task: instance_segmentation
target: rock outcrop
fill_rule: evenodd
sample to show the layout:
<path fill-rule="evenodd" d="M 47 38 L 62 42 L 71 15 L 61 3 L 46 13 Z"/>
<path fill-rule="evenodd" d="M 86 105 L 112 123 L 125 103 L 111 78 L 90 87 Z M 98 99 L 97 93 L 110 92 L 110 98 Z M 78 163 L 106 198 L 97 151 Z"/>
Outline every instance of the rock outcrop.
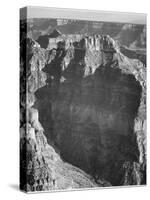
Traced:
<path fill-rule="evenodd" d="M 27 72 L 25 69 L 25 63 L 21 60 L 22 78 L 24 73 L 26 80 L 24 80 L 25 87 L 21 88 L 21 94 L 23 101 L 21 101 L 21 113 L 22 117 L 21 126 L 21 171 L 26 177 L 26 179 L 21 179 L 21 188 L 25 187 L 25 190 L 32 191 L 41 190 L 86 188 L 115 185 L 140 185 L 146 183 L 146 87 L 146 70 L 144 65 L 138 60 L 128 58 L 121 53 L 114 40 L 107 36 L 96 35 L 92 36 L 72 35 L 62 35 L 55 38 L 50 38 L 46 49 L 41 48 L 37 43 L 28 39 L 29 49 L 29 53 L 26 60 Z M 101 49 L 105 40 L 109 43 L 113 45 L 117 52 L 112 63 L 106 67 L 102 67 L 102 56 Z M 26 105 L 27 113 L 23 110 Z M 27 96 L 24 96 L 25 92 L 27 92 Z"/>

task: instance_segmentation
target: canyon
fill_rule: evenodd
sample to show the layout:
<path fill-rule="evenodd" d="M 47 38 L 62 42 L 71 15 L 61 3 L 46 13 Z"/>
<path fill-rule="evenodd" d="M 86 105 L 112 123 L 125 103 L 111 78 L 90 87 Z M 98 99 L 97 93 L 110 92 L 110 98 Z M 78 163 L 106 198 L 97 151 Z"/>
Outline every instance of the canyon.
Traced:
<path fill-rule="evenodd" d="M 141 185 L 146 184 L 146 68 L 145 63 L 134 57 L 130 58 L 125 55 L 121 51 L 120 47 L 110 36 L 96 34 L 92 35 L 78 34 L 52 34 L 44 44 L 23 36 L 22 40 L 20 76 L 21 85 L 20 92 L 21 127 L 20 129 L 21 137 L 20 141 L 21 189 L 28 191 L 34 191 L 87 188 L 132 185 Z M 116 52 L 112 62 L 106 67 L 103 66 L 103 58 L 101 50 L 105 42 L 112 46 Z"/>

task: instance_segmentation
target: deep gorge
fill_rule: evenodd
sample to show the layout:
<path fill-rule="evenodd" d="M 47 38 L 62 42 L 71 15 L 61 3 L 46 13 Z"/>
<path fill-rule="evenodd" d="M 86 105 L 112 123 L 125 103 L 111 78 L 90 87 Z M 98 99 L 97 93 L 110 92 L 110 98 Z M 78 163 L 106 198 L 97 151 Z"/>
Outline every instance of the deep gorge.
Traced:
<path fill-rule="evenodd" d="M 97 185 L 104 181 L 113 186 L 118 185 L 134 185 L 145 184 L 146 180 L 144 175 L 146 170 L 145 151 L 143 144 L 144 138 L 145 115 L 143 114 L 145 108 L 144 99 L 145 90 L 143 84 L 143 80 L 138 73 L 138 67 L 143 66 L 139 61 L 135 61 L 124 56 L 117 50 L 113 64 L 104 67 L 100 67 L 102 61 L 101 54 L 98 50 L 103 42 L 103 36 L 99 36 L 99 40 L 93 43 L 93 38 L 82 38 L 82 36 L 70 44 L 70 37 L 68 43 L 62 43 L 62 38 L 60 35 L 60 40 L 53 42 L 57 48 L 53 55 L 52 46 L 49 52 L 50 59 L 47 63 L 47 51 L 35 45 L 33 49 L 32 59 L 30 60 L 28 85 L 29 89 L 29 102 L 34 102 L 32 107 L 38 111 L 39 121 L 44 130 L 44 134 L 49 145 L 53 147 L 60 156 L 63 161 L 71 164 L 79 168 L 91 176 Z M 108 37 L 109 40 L 115 45 L 114 41 Z M 145 74 L 144 67 L 141 72 Z M 137 74 L 140 76 L 137 78 Z"/>
<path fill-rule="evenodd" d="M 93 176 L 94 178 L 98 177 L 107 180 L 113 185 L 121 185 L 124 177 L 123 166 L 124 163 L 129 163 L 138 162 L 139 152 L 134 131 L 134 121 L 137 115 L 140 104 L 142 88 L 140 84 L 132 74 L 125 74 L 118 68 L 114 68 L 110 66 L 106 69 L 97 68 L 97 70 L 92 74 L 84 76 L 86 69 L 86 65 L 84 61 L 85 52 L 82 48 L 82 55 L 77 48 L 74 54 L 74 58 L 69 62 L 67 69 L 63 70 L 63 75 L 66 79 L 56 87 L 57 80 L 53 79 L 52 83 L 42 88 L 37 91 L 37 107 L 39 111 L 39 119 L 43 126 L 48 140 L 50 144 L 53 143 L 59 151 L 62 159 L 82 169 Z M 74 69 L 78 69 L 78 73 L 76 75 Z M 45 94 L 45 101 L 42 99 Z M 42 97 L 41 102 L 38 96 Z M 57 66 L 60 63 L 56 63 Z"/>

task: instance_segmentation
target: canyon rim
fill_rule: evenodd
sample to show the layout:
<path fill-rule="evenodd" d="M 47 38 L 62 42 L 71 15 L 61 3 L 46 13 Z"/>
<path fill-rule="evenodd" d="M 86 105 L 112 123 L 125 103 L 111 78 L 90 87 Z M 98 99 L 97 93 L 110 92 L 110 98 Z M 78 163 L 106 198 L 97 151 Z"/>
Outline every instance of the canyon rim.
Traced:
<path fill-rule="evenodd" d="M 146 185 L 146 76 L 146 24 L 135 21 L 131 22 L 104 20 L 100 18 L 98 21 L 75 19 L 39 17 L 27 17 L 20 20 L 20 189 L 27 192 L 68 190 L 98 188 L 106 187 Z"/>

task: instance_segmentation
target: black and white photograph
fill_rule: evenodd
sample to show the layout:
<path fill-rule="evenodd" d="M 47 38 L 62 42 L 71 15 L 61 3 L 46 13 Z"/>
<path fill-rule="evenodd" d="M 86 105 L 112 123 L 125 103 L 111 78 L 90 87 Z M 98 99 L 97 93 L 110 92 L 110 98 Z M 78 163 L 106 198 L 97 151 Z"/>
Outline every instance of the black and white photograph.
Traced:
<path fill-rule="evenodd" d="M 146 31 L 147 31 L 146 14 L 113 12 L 94 11 L 46 8 L 42 7 L 27 7 L 20 9 L 20 190 L 27 192 L 48 192 L 92 189 L 113 188 L 142 186 L 147 184 L 146 117 L 146 89 L 147 85 L 146 78 L 146 70 L 147 64 L 146 60 L 147 52 L 146 48 L 147 44 Z"/>

